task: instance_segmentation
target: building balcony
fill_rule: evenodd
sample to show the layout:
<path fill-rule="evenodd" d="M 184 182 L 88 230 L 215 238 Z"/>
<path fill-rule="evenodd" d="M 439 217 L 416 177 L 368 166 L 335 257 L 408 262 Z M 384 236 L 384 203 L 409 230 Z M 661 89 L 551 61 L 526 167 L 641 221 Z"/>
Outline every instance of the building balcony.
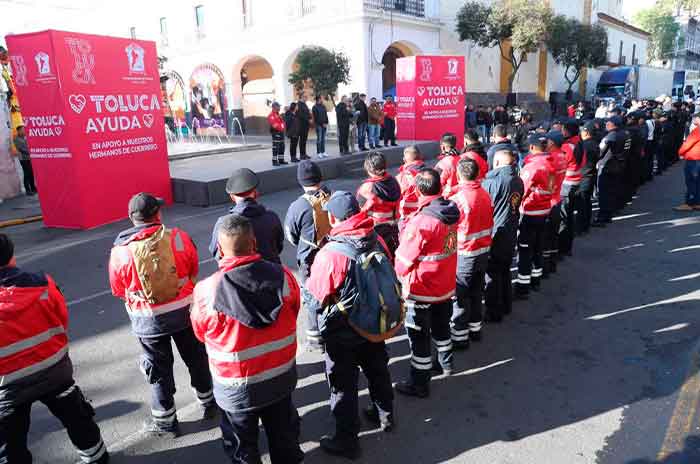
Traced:
<path fill-rule="evenodd" d="M 416 18 L 426 18 L 426 0 L 363 0 L 365 10 L 374 11 L 383 11 L 395 14 L 404 15 Z"/>

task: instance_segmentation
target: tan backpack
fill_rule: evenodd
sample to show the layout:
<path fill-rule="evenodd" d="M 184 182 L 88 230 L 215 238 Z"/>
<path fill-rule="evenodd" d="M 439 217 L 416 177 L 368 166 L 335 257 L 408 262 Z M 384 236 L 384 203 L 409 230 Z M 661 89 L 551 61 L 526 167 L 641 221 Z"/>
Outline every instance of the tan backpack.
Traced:
<path fill-rule="evenodd" d="M 137 274 L 141 283 L 143 295 L 146 301 L 153 305 L 162 304 L 174 300 L 179 292 L 179 285 L 175 258 L 171 243 L 172 232 L 161 225 L 157 232 L 145 239 L 129 242 L 128 247 L 132 254 Z"/>
<path fill-rule="evenodd" d="M 313 212 L 313 217 L 315 232 L 314 241 L 317 247 L 320 247 L 331 229 L 330 221 L 327 212 L 323 210 L 323 206 L 328 202 L 330 195 L 326 191 L 320 190 L 317 195 L 305 193 L 303 196 L 307 202 L 311 205 Z"/>

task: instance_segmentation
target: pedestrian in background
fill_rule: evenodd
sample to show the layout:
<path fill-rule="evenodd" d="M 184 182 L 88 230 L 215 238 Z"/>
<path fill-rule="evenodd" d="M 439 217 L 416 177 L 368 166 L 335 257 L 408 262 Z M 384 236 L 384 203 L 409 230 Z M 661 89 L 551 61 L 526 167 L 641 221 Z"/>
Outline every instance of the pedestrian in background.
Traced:
<path fill-rule="evenodd" d="M 677 211 L 683 211 L 700 210 L 700 126 L 700 112 L 693 115 L 692 121 L 695 127 L 691 132 L 686 140 L 681 146 L 678 153 L 680 158 L 685 160 L 684 172 L 686 188 L 685 203 L 673 209 Z"/>
<path fill-rule="evenodd" d="M 285 124 L 283 119 L 280 114 L 280 106 L 278 102 L 273 102 L 271 111 L 267 118 L 270 130 L 272 141 L 272 162 L 273 166 L 288 165 L 284 160 L 284 154 L 285 148 L 284 144 L 285 132 Z"/>
<path fill-rule="evenodd" d="M 31 196 L 37 193 L 31 161 L 30 153 L 26 138 L 25 127 L 20 125 L 16 129 L 16 135 L 13 141 L 15 147 L 17 151 L 17 156 L 23 172 L 23 181 L 26 195 Z"/>
<path fill-rule="evenodd" d="M 297 146 L 299 141 L 300 119 L 299 119 L 297 103 L 292 102 L 287 110 L 284 114 L 284 118 L 286 130 L 286 134 L 290 141 L 290 156 L 291 162 L 296 163 L 299 161 L 296 156 Z"/>
<path fill-rule="evenodd" d="M 391 146 L 397 146 L 396 141 L 396 123 L 397 109 L 391 96 L 387 95 L 383 106 L 384 122 L 384 133 L 383 138 L 385 147 L 391 143 Z"/>
<path fill-rule="evenodd" d="M 105 464 L 109 462 L 109 455 L 94 418 L 95 412 L 92 406 L 88 403 L 73 377 L 73 366 L 68 353 L 68 311 L 64 297 L 52 278 L 45 273 L 31 273 L 18 268 L 14 253 L 14 244 L 7 235 L 0 233 L 0 353 L 0 463 L 32 463 L 32 456 L 27 447 L 27 437 L 30 427 L 32 405 L 37 401 L 43 403 L 63 425 L 82 462 L 86 464 Z"/>
<path fill-rule="evenodd" d="M 308 159 L 307 152 L 307 143 L 310 127 L 312 120 L 312 116 L 306 101 L 306 97 L 305 92 L 301 92 L 300 96 L 297 103 L 297 115 L 299 152 L 301 160 Z"/>
<path fill-rule="evenodd" d="M 316 132 L 316 153 L 318 158 L 323 158 L 327 156 L 325 152 L 325 146 L 328 122 L 327 110 L 320 95 L 316 97 L 316 102 L 312 109 L 313 119 Z"/>
<path fill-rule="evenodd" d="M 468 129 L 477 129 L 477 113 L 473 104 L 468 104 L 465 110 L 465 131 Z"/>
<path fill-rule="evenodd" d="M 209 368 L 214 381 L 214 396 L 218 405 L 223 411 L 221 423 L 223 446 L 232 463 L 261 463 L 258 445 L 259 425 L 260 420 L 266 432 L 271 462 L 275 464 L 295 464 L 303 461 L 304 454 L 299 445 L 300 420 L 291 396 L 296 387 L 297 377 L 295 358 L 297 346 L 296 334 L 300 297 L 299 287 L 291 272 L 281 265 L 264 260 L 256 250 L 256 241 L 251 222 L 243 216 L 231 215 L 225 218 L 218 230 L 217 245 L 223 258 L 218 262 L 219 270 L 195 286 L 191 317 L 192 325 L 197 338 L 204 343 L 209 354 Z"/>
<path fill-rule="evenodd" d="M 380 130 L 383 118 L 384 118 L 382 108 L 374 96 L 372 97 L 368 109 L 368 121 L 369 143 L 369 149 L 376 149 L 380 147 Z"/>
<path fill-rule="evenodd" d="M 338 139 L 340 154 L 345 155 L 350 153 L 349 145 L 350 127 L 353 115 L 349 108 L 349 100 L 346 96 L 342 96 L 340 101 L 336 106 L 335 110 L 336 114 L 338 134 Z"/>
<path fill-rule="evenodd" d="M 140 368 L 151 388 L 151 420 L 145 424 L 144 433 L 153 436 L 176 438 L 180 433 L 174 396 L 176 389 L 173 368 L 173 341 L 189 372 L 193 391 L 206 419 L 214 418 L 217 411 L 212 390 L 212 380 L 207 368 L 207 356 L 204 346 L 195 338 L 189 317 L 192 294 L 199 270 L 199 260 L 196 247 L 188 234 L 177 228 L 166 228 L 161 220 L 160 208 L 164 201 L 146 193 L 139 193 L 130 200 L 127 211 L 134 227 L 121 232 L 114 242 L 109 261 L 109 277 L 112 294 L 124 300 L 134 333 L 143 351 L 139 364 Z"/>
<path fill-rule="evenodd" d="M 357 113 L 357 137 L 358 149 L 362 152 L 367 150 L 365 143 L 367 138 L 369 119 L 368 108 L 365 101 L 366 99 L 366 94 L 361 93 L 354 105 L 354 109 Z"/>

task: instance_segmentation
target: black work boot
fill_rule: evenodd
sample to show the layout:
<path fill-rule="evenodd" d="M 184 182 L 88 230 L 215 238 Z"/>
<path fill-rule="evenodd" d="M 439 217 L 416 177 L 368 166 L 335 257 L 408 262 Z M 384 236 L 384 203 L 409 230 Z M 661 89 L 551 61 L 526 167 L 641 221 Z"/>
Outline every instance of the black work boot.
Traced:
<path fill-rule="evenodd" d="M 177 438 L 180 434 L 179 422 L 176 418 L 172 423 L 166 424 L 162 422 L 158 422 L 152 419 L 145 423 L 141 433 L 149 437 L 166 438 L 172 439 Z"/>
<path fill-rule="evenodd" d="M 218 418 L 220 411 L 218 405 L 213 401 L 204 405 L 202 405 L 202 420 L 205 421 L 212 420 Z"/>
<path fill-rule="evenodd" d="M 419 386 L 409 381 L 403 381 L 399 382 L 395 385 L 395 390 L 399 393 L 407 396 L 411 396 L 419 398 L 427 398 L 429 395 L 429 385 Z"/>
<path fill-rule="evenodd" d="M 517 283 L 514 286 L 513 298 L 516 300 L 527 300 L 529 297 L 529 286 L 525 284 Z"/>
<path fill-rule="evenodd" d="M 359 458 L 361 450 L 356 440 L 352 442 L 339 439 L 336 435 L 332 436 L 326 435 L 320 439 L 320 448 L 327 453 L 332 455 L 344 457 L 353 460 Z"/>

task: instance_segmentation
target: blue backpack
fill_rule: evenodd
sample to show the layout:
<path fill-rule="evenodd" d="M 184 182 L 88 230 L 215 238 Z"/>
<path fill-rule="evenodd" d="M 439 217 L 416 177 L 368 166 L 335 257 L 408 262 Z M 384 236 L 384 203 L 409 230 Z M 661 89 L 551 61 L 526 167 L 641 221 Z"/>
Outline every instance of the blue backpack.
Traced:
<path fill-rule="evenodd" d="M 327 311 L 339 311 L 354 330 L 364 338 L 372 342 L 380 342 L 393 337 L 403 324 L 405 316 L 405 312 L 400 285 L 391 262 L 385 253 L 378 247 L 372 250 L 361 252 L 350 245 L 338 242 L 330 242 L 325 246 L 350 258 L 351 262 L 348 276 L 349 284 L 340 289 L 338 295 Z M 327 313 L 326 317 L 333 317 Z"/>

